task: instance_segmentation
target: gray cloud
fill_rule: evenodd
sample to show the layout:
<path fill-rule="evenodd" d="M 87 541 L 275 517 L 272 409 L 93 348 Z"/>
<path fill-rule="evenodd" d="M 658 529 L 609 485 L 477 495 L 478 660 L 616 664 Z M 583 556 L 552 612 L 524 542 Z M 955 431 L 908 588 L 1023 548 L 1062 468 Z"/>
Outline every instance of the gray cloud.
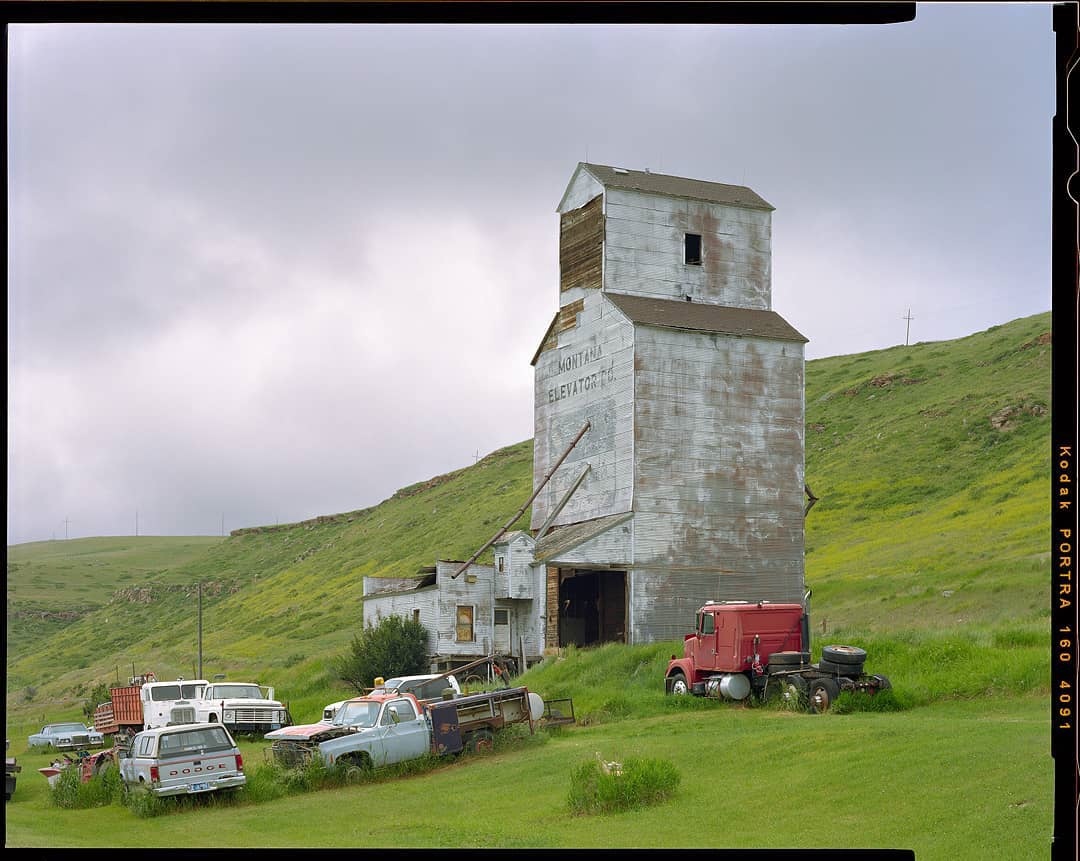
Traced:
<path fill-rule="evenodd" d="M 902 344 L 909 307 L 912 341 L 952 338 L 1049 308 L 1049 138 L 1054 88 L 1050 6 L 919 6 L 917 22 L 882 26 L 524 25 L 14 25 L 9 33 L 9 544 L 69 535 L 131 534 L 137 509 L 142 533 L 201 534 L 358 508 L 532 434 L 532 355 L 557 305 L 557 203 L 577 162 L 585 160 L 749 185 L 773 204 L 773 307 L 809 338 L 808 358 Z"/>

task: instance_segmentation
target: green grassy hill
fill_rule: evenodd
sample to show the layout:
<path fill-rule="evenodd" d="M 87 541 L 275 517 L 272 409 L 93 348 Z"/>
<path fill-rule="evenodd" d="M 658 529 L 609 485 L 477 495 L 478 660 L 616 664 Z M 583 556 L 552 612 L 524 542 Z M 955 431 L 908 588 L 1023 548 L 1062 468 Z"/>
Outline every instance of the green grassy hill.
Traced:
<path fill-rule="evenodd" d="M 936 655 L 941 661 L 965 661 L 964 643 L 1027 647 L 1038 665 L 1049 626 L 1048 565 L 1050 446 L 1050 314 L 1046 312 L 961 339 L 807 362 L 806 479 L 818 501 L 807 516 L 806 577 L 811 588 L 814 634 L 876 642 L 883 662 L 897 667 Z M 8 547 L 7 710 L 9 727 L 75 713 L 94 684 L 152 669 L 161 677 L 193 675 L 198 656 L 196 583 L 203 583 L 203 674 L 223 673 L 275 685 L 301 719 L 313 718 L 325 703 L 349 692 L 331 677 L 330 661 L 345 650 L 360 625 L 364 576 L 407 576 L 438 559 L 466 559 L 498 531 L 532 492 L 532 443 L 530 439 L 491 454 L 471 467 L 404 489 L 375 507 L 300 523 L 241 530 L 227 538 L 87 539 Z M 1027 666 L 1008 683 L 1038 687 L 1039 666 Z M 633 667 L 659 662 L 670 644 L 646 648 Z M 598 690 L 585 705 L 603 709 L 606 694 Z M 969 678 L 977 693 L 1000 683 Z"/>

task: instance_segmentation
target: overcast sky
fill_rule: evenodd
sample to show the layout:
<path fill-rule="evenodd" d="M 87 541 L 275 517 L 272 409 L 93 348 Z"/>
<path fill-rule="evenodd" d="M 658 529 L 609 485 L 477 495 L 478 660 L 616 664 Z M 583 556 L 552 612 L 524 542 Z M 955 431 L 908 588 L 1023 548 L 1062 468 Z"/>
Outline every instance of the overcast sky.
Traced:
<path fill-rule="evenodd" d="M 220 534 L 239 527 L 288 522 L 375 505 L 403 486 L 472 464 L 477 457 L 533 436 L 533 355 L 558 304 L 558 202 L 579 160 L 749 186 L 773 205 L 773 309 L 808 338 L 807 359 L 879 349 L 910 342 L 950 339 L 1050 309 L 1051 131 L 1055 92 L 1051 5 L 919 5 L 916 22 L 885 25 L 376 25 L 16 24 L 8 31 L 8 543 L 108 534 Z"/>

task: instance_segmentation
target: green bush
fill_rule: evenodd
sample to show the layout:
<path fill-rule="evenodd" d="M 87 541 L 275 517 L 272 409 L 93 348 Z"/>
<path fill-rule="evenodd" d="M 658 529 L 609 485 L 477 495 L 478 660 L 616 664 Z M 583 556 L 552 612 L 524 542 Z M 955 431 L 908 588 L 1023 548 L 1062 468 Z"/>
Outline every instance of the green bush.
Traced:
<path fill-rule="evenodd" d="M 856 691 L 842 691 L 832 704 L 830 709 L 833 713 L 840 714 L 859 712 L 892 712 L 905 710 L 908 706 L 891 688 L 872 694 Z"/>
<path fill-rule="evenodd" d="M 341 680 L 351 685 L 359 692 L 371 687 L 375 678 L 423 673 L 428 665 L 427 652 L 427 631 L 419 622 L 392 615 L 383 619 L 376 625 L 369 624 L 353 637 L 349 653 L 339 658 L 335 663 L 335 670 Z"/>
<path fill-rule="evenodd" d="M 83 782 L 80 775 L 81 770 L 77 762 L 61 772 L 54 785 L 50 787 L 49 797 L 52 804 L 63 809 L 81 809 L 105 806 L 120 801 L 122 794 L 122 784 L 117 767 L 111 764 L 106 765 L 98 774 Z"/>
<path fill-rule="evenodd" d="M 596 759 L 583 762 L 572 773 L 568 804 L 572 812 L 579 814 L 604 813 L 632 809 L 660 803 L 671 797 L 678 787 L 681 777 L 674 765 L 669 760 L 630 758 L 621 763 L 603 763 L 598 752 Z"/>

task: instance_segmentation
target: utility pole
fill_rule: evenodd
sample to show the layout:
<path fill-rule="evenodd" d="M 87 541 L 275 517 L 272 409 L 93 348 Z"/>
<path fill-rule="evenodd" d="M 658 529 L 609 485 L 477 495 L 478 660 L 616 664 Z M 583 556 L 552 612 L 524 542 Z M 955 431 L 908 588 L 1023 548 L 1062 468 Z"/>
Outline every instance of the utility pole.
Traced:
<path fill-rule="evenodd" d="M 910 308 L 909 308 L 906 316 L 902 318 L 907 321 L 906 333 L 905 338 L 905 346 L 909 346 L 910 323 L 913 318 L 910 313 Z"/>
<path fill-rule="evenodd" d="M 200 580 L 198 584 L 198 670 L 197 679 L 202 679 L 203 665 L 202 638 L 202 584 Z"/>
<path fill-rule="evenodd" d="M 135 514 L 135 535 L 137 538 L 139 534 L 138 513 L 138 509 L 136 509 Z"/>
<path fill-rule="evenodd" d="M 68 538 L 68 525 L 70 521 L 66 516 L 64 521 L 65 525 L 65 540 L 69 539 Z"/>

